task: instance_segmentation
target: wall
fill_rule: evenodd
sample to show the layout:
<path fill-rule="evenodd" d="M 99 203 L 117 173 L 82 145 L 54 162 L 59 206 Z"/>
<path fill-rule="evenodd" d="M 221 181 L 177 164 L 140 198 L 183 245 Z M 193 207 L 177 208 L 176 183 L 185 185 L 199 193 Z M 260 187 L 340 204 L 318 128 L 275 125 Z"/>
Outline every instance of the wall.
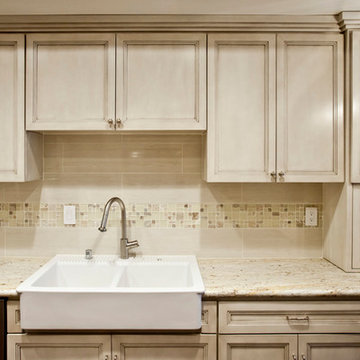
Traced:
<path fill-rule="evenodd" d="M 45 135 L 44 140 L 44 180 L 29 183 L 0 185 L 0 255 L 17 255 L 48 256 L 58 253 L 68 253 L 83 252 L 85 248 L 93 248 L 95 253 L 116 253 L 120 234 L 118 225 L 119 217 L 118 208 L 112 211 L 108 233 L 97 232 L 104 203 L 112 196 L 120 196 L 128 206 L 129 238 L 138 239 L 141 245 L 138 252 L 145 254 L 194 254 L 205 257 L 320 257 L 322 253 L 322 189 L 320 184 L 208 184 L 201 180 L 202 152 L 202 135 L 117 135 Z M 304 227 L 304 207 L 307 203 L 317 206 L 320 212 L 319 225 L 316 229 Z M 76 204 L 77 226 L 63 226 L 63 204 Z"/>

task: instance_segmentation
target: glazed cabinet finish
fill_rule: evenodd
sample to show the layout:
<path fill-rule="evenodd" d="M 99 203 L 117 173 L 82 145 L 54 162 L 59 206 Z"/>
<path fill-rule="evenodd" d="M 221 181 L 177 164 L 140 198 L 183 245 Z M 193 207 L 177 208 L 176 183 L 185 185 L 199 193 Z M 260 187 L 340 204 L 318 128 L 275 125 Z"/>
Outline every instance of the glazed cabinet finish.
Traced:
<path fill-rule="evenodd" d="M 277 167 L 280 180 L 287 182 L 344 182 L 344 152 L 343 107 L 343 56 L 344 48 L 342 35 L 320 34 L 279 34 L 277 40 Z"/>
<path fill-rule="evenodd" d="M 55 34 L 33 34 L 27 35 L 27 80 L 26 93 L 27 107 L 26 111 L 27 121 L 26 130 L 110 130 L 108 120 L 112 120 L 114 127 L 115 113 L 115 35 L 106 33 L 88 34 Z"/>
<path fill-rule="evenodd" d="M 206 34 L 134 33 L 123 33 L 54 34 L 31 34 L 27 36 L 27 130 L 50 131 L 65 130 L 81 131 L 90 130 L 206 130 Z"/>
<path fill-rule="evenodd" d="M 208 123 L 206 171 L 206 180 L 210 182 L 272 182 L 271 173 L 276 171 L 275 160 L 275 60 L 276 34 L 228 34 L 209 34 L 208 39 Z"/>
<path fill-rule="evenodd" d="M 351 85 L 350 99 L 351 113 L 351 182 L 356 183 L 360 183 L 360 31 L 354 31 L 347 36 L 350 36 L 351 48 L 351 60 L 350 64 L 351 70 L 350 69 L 351 77 L 350 81 Z"/>
<path fill-rule="evenodd" d="M 8 360 L 76 360 L 80 359 L 99 360 L 108 360 L 112 359 L 125 360 L 171 359 L 184 360 L 216 360 L 217 348 L 216 334 L 178 335 L 47 335 L 13 334 L 8 336 Z"/>
<path fill-rule="evenodd" d="M 360 359 L 360 335 L 346 334 L 326 335 L 323 334 L 319 335 L 299 335 L 299 360 L 337 360 L 341 359 L 352 360 L 356 360 Z"/>
<path fill-rule="evenodd" d="M 352 216 L 352 250 L 351 248 L 352 260 L 351 258 L 352 269 L 360 270 L 360 211 L 360 185 L 357 184 L 352 186 Z"/>
<path fill-rule="evenodd" d="M 205 177 L 208 182 L 269 182 L 273 181 L 286 182 L 342 182 L 344 178 L 343 85 L 343 36 L 335 34 L 223 34 L 208 35 L 208 124 L 207 153 Z"/>
<path fill-rule="evenodd" d="M 121 360 L 147 360 L 151 359 L 162 360 L 174 359 L 179 360 L 217 360 L 217 342 L 216 335 L 208 335 L 200 334 L 198 335 L 113 335 L 112 339 L 113 353 L 114 358 Z"/>
<path fill-rule="evenodd" d="M 25 335 L 17 334 L 15 335 L 8 335 L 8 360 L 76 360 L 80 359 L 95 360 L 111 360 L 111 335 L 31 335 L 27 334 Z"/>
<path fill-rule="evenodd" d="M 206 34 L 162 33 L 119 33 L 117 37 L 117 97 L 116 101 L 117 121 L 117 127 L 121 130 L 206 130 Z"/>
<path fill-rule="evenodd" d="M 219 360 L 295 360 L 297 352 L 297 335 L 219 335 Z"/>
<path fill-rule="evenodd" d="M 0 34 L 0 139 L 1 148 L 0 163 L 0 182 L 18 182 L 39 179 L 42 171 L 42 138 L 38 135 L 25 133 L 24 124 L 24 95 L 25 43 L 24 35 L 6 34 Z"/>

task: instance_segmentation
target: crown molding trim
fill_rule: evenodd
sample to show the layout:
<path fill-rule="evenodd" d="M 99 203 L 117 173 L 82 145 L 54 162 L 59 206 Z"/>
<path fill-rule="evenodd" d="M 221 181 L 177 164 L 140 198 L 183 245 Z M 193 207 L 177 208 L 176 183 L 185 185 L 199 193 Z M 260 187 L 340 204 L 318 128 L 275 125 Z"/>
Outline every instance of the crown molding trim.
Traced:
<path fill-rule="evenodd" d="M 358 29 L 360 29 L 360 12 L 358 11 L 352 11 L 350 12 L 344 12 L 340 13 L 337 17 L 339 26 L 341 30 L 342 31 Z"/>
<path fill-rule="evenodd" d="M 340 32 L 337 15 L 311 15 L 307 16 L 287 15 L 20 15 L 0 15 L 0 32 L 29 32 L 82 31 L 186 31 L 265 31 L 290 32 L 294 31 L 319 32 Z"/>

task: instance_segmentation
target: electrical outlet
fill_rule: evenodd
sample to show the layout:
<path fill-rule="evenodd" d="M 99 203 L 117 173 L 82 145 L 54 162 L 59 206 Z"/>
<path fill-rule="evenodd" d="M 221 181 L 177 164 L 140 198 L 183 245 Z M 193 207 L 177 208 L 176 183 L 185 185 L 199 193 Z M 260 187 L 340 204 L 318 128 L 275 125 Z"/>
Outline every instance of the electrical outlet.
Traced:
<path fill-rule="evenodd" d="M 75 206 L 73 205 L 64 205 L 64 225 L 75 225 L 76 223 L 76 217 Z"/>
<path fill-rule="evenodd" d="M 318 212 L 316 207 L 306 207 L 305 210 L 305 226 L 317 226 L 318 220 Z"/>

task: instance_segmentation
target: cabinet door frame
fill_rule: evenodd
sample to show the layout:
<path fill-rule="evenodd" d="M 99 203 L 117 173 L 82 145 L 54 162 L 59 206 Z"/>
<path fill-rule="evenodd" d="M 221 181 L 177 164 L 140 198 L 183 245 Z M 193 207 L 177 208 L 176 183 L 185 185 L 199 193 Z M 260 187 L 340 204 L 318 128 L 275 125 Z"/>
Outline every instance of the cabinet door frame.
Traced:
<path fill-rule="evenodd" d="M 96 130 L 109 130 L 114 129 L 115 122 L 115 33 L 35 33 L 26 35 L 27 44 L 26 53 L 26 76 L 27 80 L 26 85 L 26 129 L 36 131 L 57 131 L 62 130 L 66 131 L 71 130 L 77 131 Z M 84 119 L 77 121 L 70 119 L 68 121 L 58 122 L 53 121 L 49 122 L 43 121 L 38 121 L 37 116 L 37 48 L 42 45 L 104 45 L 105 49 L 105 61 L 106 67 L 105 72 L 108 76 L 104 80 L 105 85 L 104 88 L 106 93 L 104 107 L 104 119 L 98 119 L 94 120 Z M 113 125 L 109 125 L 108 120 L 113 120 Z"/>
<path fill-rule="evenodd" d="M 16 79 L 14 79 L 15 92 L 14 92 L 16 100 L 14 106 L 16 114 L 16 119 L 6 119 L 13 122 L 16 139 L 14 136 L 13 143 L 15 155 L 14 161 L 15 167 L 13 171 L 0 171 L 0 179 L 5 182 L 18 181 L 24 181 L 26 176 L 25 172 L 26 162 L 25 156 L 26 148 L 26 140 L 24 128 L 24 94 L 25 48 L 25 36 L 21 34 L 0 34 L 0 45 L 13 46 L 15 54 L 14 58 L 16 62 L 15 66 L 17 70 L 16 73 Z M 2 122 L 5 119 L 0 119 Z"/>
<path fill-rule="evenodd" d="M 344 46 L 343 35 L 335 34 L 303 34 L 285 33 L 277 35 L 277 168 L 278 174 L 282 173 L 285 174 L 279 177 L 279 182 L 344 182 L 344 131 L 343 108 L 344 54 Z M 333 107 L 333 131 L 334 129 L 333 144 L 334 148 L 333 155 L 333 172 L 310 171 L 289 172 L 287 166 L 287 155 L 288 151 L 287 138 L 287 117 L 286 110 L 287 106 L 286 91 L 286 79 L 285 70 L 287 66 L 285 59 L 286 48 L 289 44 L 294 45 L 304 45 L 333 46 L 333 60 L 334 64 L 333 73 L 334 78 Z"/>
<path fill-rule="evenodd" d="M 351 55 L 350 59 L 351 75 L 350 84 L 351 82 L 351 88 L 349 96 L 350 97 L 351 127 L 351 183 L 360 183 L 360 112 L 360 43 L 360 31 L 353 31 L 350 38 L 351 46 Z"/>
<path fill-rule="evenodd" d="M 117 131 L 138 130 L 206 130 L 206 55 L 206 33 L 117 33 L 116 38 L 117 47 L 116 58 L 116 68 L 117 72 L 116 77 L 116 107 Z M 195 69 L 195 117 L 178 119 L 174 118 L 128 118 L 127 111 L 127 63 L 127 53 L 128 45 L 135 45 L 194 45 L 196 50 Z"/>
<path fill-rule="evenodd" d="M 144 348 L 148 347 L 157 348 L 164 348 L 164 349 L 173 347 L 178 348 L 196 348 L 203 349 L 204 353 L 203 360 L 217 360 L 217 334 L 197 334 L 195 335 L 112 335 L 112 345 L 113 357 L 122 360 L 127 360 L 124 356 L 127 348 Z"/>
<path fill-rule="evenodd" d="M 360 352 L 360 334 L 318 334 L 304 335 L 300 334 L 298 340 L 299 355 L 299 359 L 304 360 L 312 360 L 311 355 L 311 349 L 315 347 L 323 346 L 325 347 L 329 346 L 331 347 L 345 345 L 355 345 L 358 347 Z"/>
<path fill-rule="evenodd" d="M 21 348 L 28 348 L 45 347 L 49 348 L 70 347 L 78 347 L 82 346 L 85 347 L 98 348 L 99 354 L 99 359 L 111 359 L 111 335 L 59 335 L 57 334 L 51 335 L 16 334 L 9 334 L 7 337 L 7 360 L 21 360 Z"/>
<path fill-rule="evenodd" d="M 218 348 L 219 360 L 232 360 L 230 354 L 231 348 L 241 347 L 246 348 L 247 344 L 252 347 L 257 347 L 262 348 L 266 346 L 273 347 L 284 348 L 288 356 L 283 359 L 286 360 L 293 360 L 295 355 L 295 359 L 298 352 L 298 336 L 295 334 L 292 335 L 286 334 L 268 335 L 259 334 L 255 335 L 219 335 Z"/>
<path fill-rule="evenodd" d="M 219 34 L 209 34 L 208 39 L 208 128 L 206 146 L 206 163 L 204 171 L 205 178 L 207 182 L 274 182 L 276 169 L 276 93 L 276 35 L 269 33 L 223 33 Z M 217 50 L 219 45 L 233 45 L 260 45 L 264 46 L 266 63 L 265 98 L 264 102 L 265 112 L 265 116 L 264 161 L 264 170 L 260 172 L 252 171 L 219 171 L 218 146 L 219 122 L 216 118 L 216 111 L 215 107 L 216 101 L 217 69 Z"/>

